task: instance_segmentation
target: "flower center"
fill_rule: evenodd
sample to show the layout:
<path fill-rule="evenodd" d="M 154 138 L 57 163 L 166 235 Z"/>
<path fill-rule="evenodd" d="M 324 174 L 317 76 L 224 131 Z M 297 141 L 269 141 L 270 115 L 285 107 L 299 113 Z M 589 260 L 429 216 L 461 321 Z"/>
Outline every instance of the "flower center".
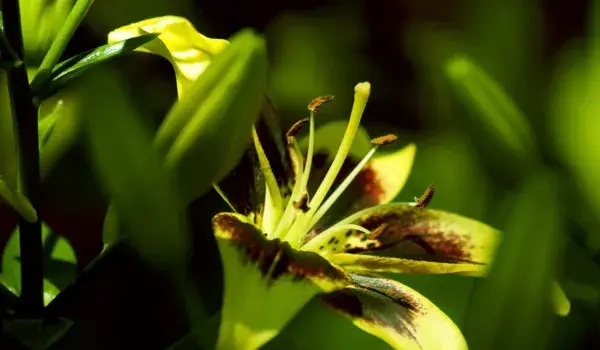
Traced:
<path fill-rule="evenodd" d="M 253 133 L 255 146 L 267 188 L 265 202 L 265 208 L 261 224 L 261 230 L 271 239 L 278 238 L 289 242 L 292 248 L 317 251 L 313 244 L 303 246 L 305 237 L 323 217 L 339 198 L 374 155 L 380 146 L 392 142 L 397 138 L 393 135 L 387 135 L 372 140 L 373 147 L 354 168 L 335 190 L 327 197 L 344 162 L 348 155 L 357 132 L 370 94 L 370 85 L 367 81 L 356 85 L 353 106 L 347 127 L 338 150 L 325 176 L 312 197 L 309 198 L 307 188 L 313 162 L 315 139 L 315 123 L 314 116 L 320 106 L 332 100 L 333 96 L 320 97 L 313 100 L 309 105 L 310 117 L 294 124 L 287 133 L 288 146 L 296 174 L 296 181 L 287 202 L 282 196 L 266 156 L 255 132 Z M 308 147 L 305 163 L 301 150 L 295 137 L 298 133 L 301 127 L 309 123 L 309 138 Z M 357 225 L 349 224 L 341 224 L 327 230 L 328 236 L 335 232 L 347 230 L 356 230 L 365 233 L 369 231 Z"/>

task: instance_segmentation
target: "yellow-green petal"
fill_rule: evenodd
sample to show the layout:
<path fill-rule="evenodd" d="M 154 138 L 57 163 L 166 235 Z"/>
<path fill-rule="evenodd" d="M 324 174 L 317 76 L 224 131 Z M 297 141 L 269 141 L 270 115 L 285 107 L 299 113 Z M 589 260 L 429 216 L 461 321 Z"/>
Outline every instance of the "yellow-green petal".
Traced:
<path fill-rule="evenodd" d="M 410 144 L 402 148 L 388 153 L 382 153 L 378 154 L 368 163 L 363 171 L 363 177 L 360 173 L 358 177 L 363 179 L 363 186 L 365 195 L 369 195 L 373 198 L 369 205 L 387 204 L 394 200 L 402 190 L 410 174 L 416 152 L 416 144 Z M 364 204 L 353 209 L 358 210 L 367 206 Z M 364 180 L 371 180 L 370 184 Z"/>
<path fill-rule="evenodd" d="M 213 218 L 213 226 L 224 266 L 225 282 L 225 291 L 217 349 L 256 349 L 275 337 L 279 332 L 308 301 L 324 290 L 341 289 L 349 283 L 349 277 L 340 269 L 330 264 L 318 254 L 294 251 L 287 243 L 276 240 L 268 241 L 256 227 L 248 223 L 243 215 L 222 212 Z"/>
<path fill-rule="evenodd" d="M 409 350 L 413 349 L 440 350 L 460 350 L 468 348 L 465 340 L 461 332 L 448 316 L 427 299 L 414 290 L 396 281 L 381 278 L 351 275 L 356 285 L 324 295 L 320 299 L 328 306 L 350 318 L 355 325 L 366 332 L 378 337 L 385 341 L 395 349 Z"/>
<path fill-rule="evenodd" d="M 478 276 L 484 274 L 487 269 L 486 265 L 469 262 L 441 262 L 402 258 L 386 257 L 362 254 L 337 253 L 328 256 L 328 260 L 333 263 L 340 266 L 349 272 L 362 273 L 395 273 L 418 274 L 456 274 L 474 276 Z"/>
<path fill-rule="evenodd" d="M 176 16 L 164 16 L 144 20 L 121 27 L 110 32 L 108 36 L 108 43 L 110 44 L 148 33 L 157 33 L 161 35 L 157 39 L 135 50 L 159 55 L 170 61 L 174 68 L 176 76 L 178 95 L 181 98 L 189 84 L 197 78 L 206 68 L 210 63 L 213 57 L 225 49 L 228 45 L 228 40 L 210 38 L 203 35 L 196 30 L 190 21 L 185 18 Z"/>
<path fill-rule="evenodd" d="M 430 273 L 464 273 L 481 275 L 485 274 L 499 244 L 500 232 L 487 225 L 462 216 L 443 211 L 416 207 L 403 203 L 392 203 L 382 206 L 366 209 L 343 220 L 338 224 L 358 224 L 372 233 L 368 234 L 354 230 L 340 230 L 331 235 L 326 232 L 314 238 L 315 242 L 309 242 L 304 249 L 332 255 L 331 260 L 345 268 L 364 271 L 369 270 L 393 272 L 404 272 L 408 269 L 417 268 L 424 272 L 431 268 Z M 357 255 L 353 259 L 349 255 Z"/>

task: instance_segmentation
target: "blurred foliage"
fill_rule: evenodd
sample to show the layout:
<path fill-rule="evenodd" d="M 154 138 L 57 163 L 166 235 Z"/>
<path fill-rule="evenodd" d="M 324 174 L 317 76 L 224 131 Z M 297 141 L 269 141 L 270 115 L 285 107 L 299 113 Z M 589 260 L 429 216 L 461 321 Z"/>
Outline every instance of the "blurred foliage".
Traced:
<path fill-rule="evenodd" d="M 433 182 L 437 190 L 431 206 L 469 216 L 507 231 L 497 264 L 487 280 L 450 276 L 392 276 L 409 284 L 443 309 L 466 333 L 475 349 L 488 349 L 491 341 L 504 348 L 596 348 L 600 346 L 600 223 L 600 140 L 597 136 L 598 111 L 600 20 L 600 2 L 482 1 L 366 1 L 332 2 L 319 8 L 293 3 L 275 14 L 270 10 L 252 23 L 267 23 L 255 29 L 266 32 L 271 64 L 269 92 L 286 126 L 303 117 L 305 103 L 315 96 L 340 93 L 337 103 L 320 113 L 318 123 L 347 117 L 351 95 L 343 95 L 354 81 L 371 80 L 374 92 L 364 119 L 367 129 L 399 131 L 404 140 L 418 143 L 413 172 L 398 200 L 410 200 Z M 230 1 L 224 10 L 206 1 L 194 2 L 187 0 L 149 2 L 106 0 L 95 2 L 69 49 L 75 53 L 106 43 L 106 33 L 122 25 L 154 16 L 169 14 L 187 16 L 200 32 L 212 37 L 229 37 L 224 28 L 240 28 L 248 23 L 232 23 L 233 13 L 243 8 L 242 2 Z M 157 58 L 133 55 L 117 59 L 113 67 L 122 76 L 120 89 L 132 102 L 131 109 L 152 129 L 177 97 L 172 69 Z M 314 300 L 267 348 L 327 349 L 332 348 L 387 348 L 383 342 L 356 329 L 350 322 L 322 308 Z M 76 212 L 84 207 L 105 208 L 87 161 L 81 159 L 81 142 L 73 142 L 46 181 L 45 190 L 57 211 Z M 38 65 L 74 1 L 48 1 L 22 1 L 28 64 Z M 476 72 L 475 84 L 467 82 L 468 93 L 461 92 L 447 74 L 448 61 L 460 54 Z M 572 304 L 567 317 L 551 316 L 548 300 L 552 288 L 551 278 L 557 278 Z M 101 238 L 73 229 L 73 239 L 95 247 Z M 490 132 L 489 124 L 504 123 L 499 132 Z M 261 1 L 252 6 L 275 7 L 273 2 Z M 95 111 L 93 116 L 99 124 L 103 111 Z M 518 115 L 519 122 L 507 118 L 507 112 Z M 13 230 L 0 233 L 3 243 Z M 0 103 L 0 113 L 6 114 L 6 103 Z M 10 215 L 2 208 L 0 222 Z M 490 102 L 489 90 L 496 97 Z"/>

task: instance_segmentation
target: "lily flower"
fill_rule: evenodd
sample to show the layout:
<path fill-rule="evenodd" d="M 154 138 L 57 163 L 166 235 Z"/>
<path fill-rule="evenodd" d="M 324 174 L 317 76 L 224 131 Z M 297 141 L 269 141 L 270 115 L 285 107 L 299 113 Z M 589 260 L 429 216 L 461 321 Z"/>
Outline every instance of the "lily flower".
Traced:
<path fill-rule="evenodd" d="M 245 159 L 250 171 L 242 164 L 216 187 L 233 211 L 216 214 L 212 221 L 223 263 L 225 278 L 224 300 L 217 349 L 256 349 L 272 339 L 311 298 L 319 297 L 323 304 L 350 318 L 357 327 L 384 340 L 395 349 L 467 349 L 467 344 L 460 330 L 441 310 L 419 293 L 405 285 L 378 275 L 385 272 L 408 273 L 484 275 L 499 241 L 499 232 L 485 224 L 451 213 L 426 208 L 434 192 L 433 186 L 413 202 L 391 202 L 401 190 L 410 172 L 416 148 L 411 144 L 395 152 L 379 153 L 381 147 L 397 138 L 391 134 L 373 139 L 369 150 L 359 158 L 360 144 L 353 144 L 355 140 L 365 144 L 366 132 L 359 126 L 370 92 L 370 83 L 364 82 L 356 85 L 354 103 L 341 143 L 331 147 L 332 125 L 326 125 L 315 132 L 315 114 L 321 105 L 332 100 L 331 96 L 317 98 L 309 104 L 310 117 L 293 125 L 284 136 L 265 132 L 258 124 L 253 130 L 254 147 Z M 307 124 L 309 129 L 308 140 L 300 143 L 296 138 L 301 128 Z M 305 152 L 301 144 L 308 144 Z"/>
<path fill-rule="evenodd" d="M 203 35 L 196 30 L 188 19 L 176 16 L 163 16 L 148 19 L 115 29 L 108 34 L 108 45 L 145 34 L 155 33 L 160 34 L 157 40 L 153 40 L 138 48 L 134 51 L 150 53 L 161 56 L 169 61 L 174 67 L 177 85 L 178 98 L 181 99 L 185 90 L 208 66 L 215 56 L 229 46 L 228 40 L 210 38 Z"/>
<path fill-rule="evenodd" d="M 251 132 L 254 145 L 229 176 L 214 187 L 229 205 L 232 211 L 217 214 L 212 221 L 224 267 L 225 287 L 217 349 L 257 349 L 271 340 L 311 298 L 319 297 L 323 304 L 350 318 L 357 327 L 384 340 L 394 348 L 411 349 L 465 349 L 467 345 L 459 329 L 442 311 L 418 292 L 398 282 L 382 277 L 378 273 L 411 273 L 484 275 L 499 241 L 499 232 L 485 224 L 447 212 L 425 208 L 434 192 L 432 187 L 420 198 L 408 203 L 393 203 L 408 178 L 416 150 L 413 144 L 394 152 L 382 153 L 381 148 L 396 138 L 389 135 L 371 140 L 360 124 L 370 92 L 370 83 L 361 83 L 355 86 L 355 98 L 350 117 L 340 142 L 334 142 L 341 126 L 334 122 L 315 129 L 315 114 L 322 105 L 332 100 L 331 95 L 315 99 L 309 104 L 310 117 L 296 123 L 285 134 L 277 127 L 270 104 L 266 102 L 262 115 Z M 137 50 L 162 56 L 174 64 L 179 98 L 186 94 L 189 83 L 200 78 L 213 57 L 229 45 L 226 40 L 208 38 L 197 32 L 186 18 L 166 16 L 146 20 L 119 28 L 109 34 L 109 43 L 148 33 L 159 33 L 160 37 Z M 308 125 L 308 137 L 298 141 L 299 130 Z"/>

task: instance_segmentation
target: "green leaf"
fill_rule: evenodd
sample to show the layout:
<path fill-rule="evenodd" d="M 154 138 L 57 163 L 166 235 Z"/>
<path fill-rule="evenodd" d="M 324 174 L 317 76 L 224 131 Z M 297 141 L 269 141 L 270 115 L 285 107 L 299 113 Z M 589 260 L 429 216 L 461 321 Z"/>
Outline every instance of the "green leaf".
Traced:
<path fill-rule="evenodd" d="M 0 69 L 6 69 L 16 67 L 23 63 L 18 57 L 18 56 L 14 51 L 10 45 L 4 34 L 2 26 L 0 24 Z M 2 16 L 0 12 L 0 17 Z"/>
<path fill-rule="evenodd" d="M 190 202 L 202 195 L 234 168 L 250 144 L 250 140 L 252 127 L 259 114 L 264 98 L 266 83 L 267 62 L 265 42 L 263 38 L 250 30 L 243 30 L 233 36 L 229 47 L 214 57 L 213 61 L 197 80 L 192 83 L 181 100 L 174 105 L 157 132 L 155 142 L 164 156 L 166 167 L 174 177 L 186 202 Z"/>
<path fill-rule="evenodd" d="M 529 177 L 518 191 L 515 200 L 509 202 L 509 212 L 504 216 L 506 223 L 504 241 L 487 278 L 479 281 L 472 296 L 466 332 L 470 346 L 475 349 L 542 349 L 546 343 L 552 320 L 551 293 L 554 281 L 555 269 L 559 263 L 558 249 L 560 244 L 562 222 L 560 215 L 558 182 L 552 173 L 544 172 Z"/>
<path fill-rule="evenodd" d="M 508 94 L 485 70 L 478 66 L 469 57 L 458 55 L 446 62 L 445 68 L 447 78 L 469 113 L 459 114 L 469 118 L 465 124 L 473 136 L 482 146 L 480 151 L 484 152 L 496 161 L 504 159 L 511 170 L 530 165 L 536 154 L 533 132 L 525 116 Z M 503 157 L 498 157 L 499 153 Z"/>
<path fill-rule="evenodd" d="M 42 233 L 44 248 L 44 297 L 46 305 L 56 297 L 60 290 L 64 288 L 75 279 L 76 273 L 76 256 L 73 249 L 66 239 L 56 235 L 52 231 L 45 223 L 42 223 Z M 18 227 L 13 233 L 6 245 L 2 258 L 2 266 L 3 284 L 17 295 L 20 294 L 21 286 L 21 272 L 20 249 L 19 232 Z"/>
<path fill-rule="evenodd" d="M 62 318 L 50 320 L 40 319 L 19 319 L 5 320 L 2 325 L 5 331 L 17 339 L 29 349 L 34 350 L 44 350 L 48 349 L 65 335 L 74 323 L 70 320 Z"/>
<path fill-rule="evenodd" d="M 5 72 L 0 71 L 0 178 L 10 186 L 16 189 L 18 182 L 18 155 L 15 128 L 11 107 L 11 103 L 9 95 L 7 76 Z"/>
<path fill-rule="evenodd" d="M 109 45 L 105 45 L 81 54 L 75 56 L 58 64 L 47 81 L 41 86 L 32 86 L 34 96 L 38 99 L 43 99 L 53 94 L 62 87 L 81 74 L 90 68 L 98 64 L 108 60 L 122 55 L 132 51 L 138 47 L 156 38 L 157 34 L 149 34 L 133 38 Z"/>
<path fill-rule="evenodd" d="M 110 71 L 106 70 L 101 73 L 93 72 L 82 86 L 83 101 L 89 108 L 90 112 L 83 122 L 83 130 L 88 143 L 88 154 L 97 174 L 109 197 L 119 220 L 120 236 L 136 249 L 145 260 L 160 268 L 170 268 L 177 273 L 181 273 L 187 261 L 190 239 L 185 220 L 184 204 L 176 193 L 174 185 L 164 168 L 161 159 L 152 144 L 152 134 L 125 98 L 122 81 Z"/>
<path fill-rule="evenodd" d="M 0 199 L 5 201 L 14 209 L 25 219 L 29 222 L 33 222 L 37 221 L 37 213 L 35 209 L 29 201 L 27 197 L 20 193 L 17 189 L 12 187 L 2 180 L 0 178 Z"/>
<path fill-rule="evenodd" d="M 38 121 L 40 156 L 40 175 L 42 179 L 45 179 L 55 166 L 75 142 L 80 131 L 81 122 L 80 121 L 81 111 L 78 98 L 77 91 L 70 91 L 70 89 L 64 89 L 55 95 L 43 101 L 38 110 Z"/>

